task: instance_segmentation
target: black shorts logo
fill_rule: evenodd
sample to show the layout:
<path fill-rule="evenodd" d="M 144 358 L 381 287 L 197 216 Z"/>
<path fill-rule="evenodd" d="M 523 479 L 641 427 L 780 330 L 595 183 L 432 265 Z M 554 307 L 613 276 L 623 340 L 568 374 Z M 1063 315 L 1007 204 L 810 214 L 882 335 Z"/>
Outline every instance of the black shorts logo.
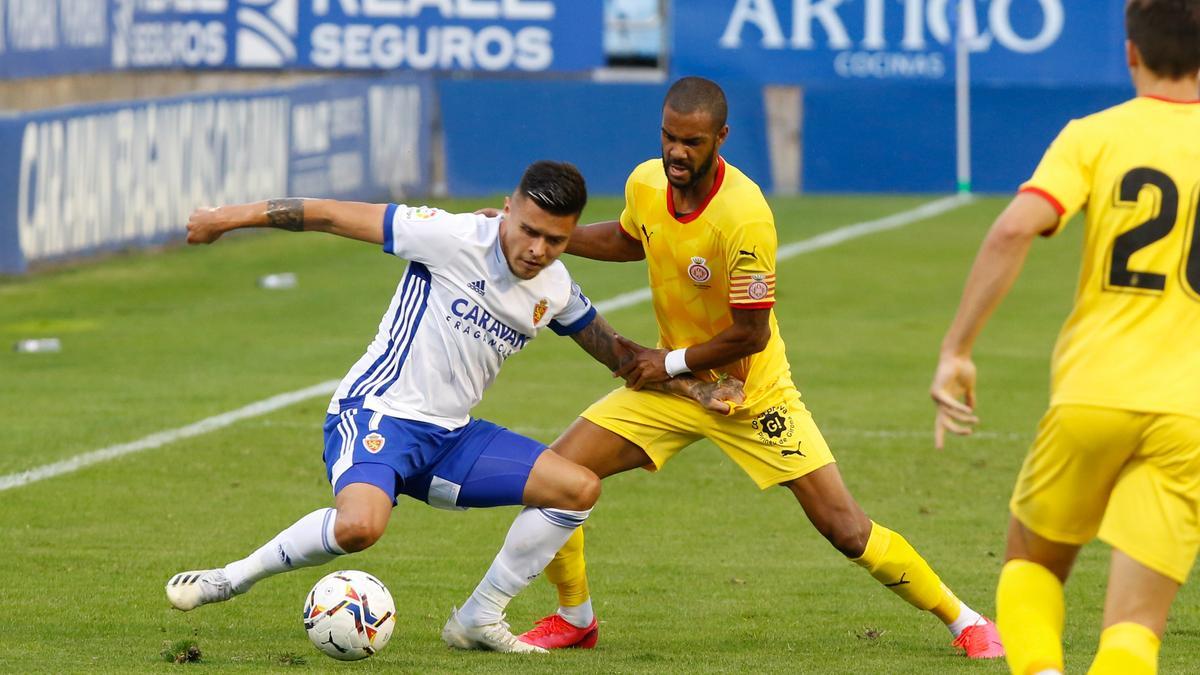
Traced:
<path fill-rule="evenodd" d="M 785 404 L 770 407 L 751 422 L 751 426 L 756 432 L 757 438 L 764 443 L 777 446 L 790 446 L 795 432 L 795 424 Z M 798 454 L 792 452 L 788 454 Z"/>

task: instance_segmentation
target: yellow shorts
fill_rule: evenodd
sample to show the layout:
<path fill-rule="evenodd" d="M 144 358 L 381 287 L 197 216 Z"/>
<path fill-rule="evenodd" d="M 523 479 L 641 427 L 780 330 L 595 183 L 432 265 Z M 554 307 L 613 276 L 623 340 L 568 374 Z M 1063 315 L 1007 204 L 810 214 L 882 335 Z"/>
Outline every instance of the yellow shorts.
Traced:
<path fill-rule="evenodd" d="M 1183 584 L 1200 548 L 1200 418 L 1079 405 L 1060 405 L 1050 408 L 1039 425 L 1037 436 L 1022 468 L 1010 504 L 1013 515 L 1034 533 L 1052 541 L 1081 545 L 1096 536 L 1146 566 Z"/>
<path fill-rule="evenodd" d="M 701 438 L 708 438 L 731 458 L 763 489 L 798 478 L 834 461 L 833 456 L 795 388 L 780 389 L 777 395 L 761 397 L 759 402 L 747 409 L 737 409 L 732 415 L 723 416 L 709 412 L 690 399 L 654 391 L 634 391 L 623 387 L 615 390 L 583 412 L 582 417 L 619 435 L 642 448 L 653 462 L 652 471 L 662 468 L 676 453 Z"/>

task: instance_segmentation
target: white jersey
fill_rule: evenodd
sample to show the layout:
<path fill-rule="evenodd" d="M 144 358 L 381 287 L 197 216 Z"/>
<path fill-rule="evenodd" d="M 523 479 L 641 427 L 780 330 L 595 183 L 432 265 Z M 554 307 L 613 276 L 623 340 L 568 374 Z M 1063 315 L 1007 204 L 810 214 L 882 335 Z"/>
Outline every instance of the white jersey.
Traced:
<path fill-rule="evenodd" d="M 499 242 L 499 219 L 473 214 L 451 214 L 435 208 L 388 205 L 384 221 L 384 251 L 410 262 L 370 347 L 343 379 L 330 403 L 329 412 L 337 415 L 345 401 L 394 417 L 416 420 L 455 430 L 469 421 L 469 413 L 495 379 L 503 362 L 547 326 L 562 336 L 583 330 L 595 317 L 595 310 L 559 260 L 546 267 L 534 279 L 522 280 L 511 273 Z"/>

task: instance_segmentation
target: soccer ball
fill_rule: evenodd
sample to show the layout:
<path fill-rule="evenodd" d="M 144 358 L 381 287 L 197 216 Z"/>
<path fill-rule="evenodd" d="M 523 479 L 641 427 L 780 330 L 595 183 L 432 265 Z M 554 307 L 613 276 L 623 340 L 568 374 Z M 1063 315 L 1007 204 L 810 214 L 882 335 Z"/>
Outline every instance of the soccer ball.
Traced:
<path fill-rule="evenodd" d="M 363 571 L 334 571 L 318 581 L 307 596 L 303 612 L 303 624 L 310 640 L 321 651 L 335 659 L 349 661 L 364 659 L 384 648 L 390 639 L 395 625 L 395 604 L 387 588 L 375 577 Z"/>

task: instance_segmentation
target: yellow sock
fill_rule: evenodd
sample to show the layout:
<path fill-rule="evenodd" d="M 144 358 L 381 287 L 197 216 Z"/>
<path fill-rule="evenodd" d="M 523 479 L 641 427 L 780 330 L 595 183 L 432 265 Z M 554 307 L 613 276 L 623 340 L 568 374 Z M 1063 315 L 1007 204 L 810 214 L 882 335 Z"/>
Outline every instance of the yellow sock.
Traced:
<path fill-rule="evenodd" d="M 1063 671 L 1062 638 L 1064 615 L 1063 587 L 1058 578 L 1045 567 L 1027 560 L 1010 560 L 1003 568 L 997 588 L 997 625 L 1007 653 L 1006 658 L 1012 673 L 1019 675 L 1029 675 L 1045 670 Z"/>
<path fill-rule="evenodd" d="M 941 582 L 937 575 L 928 564 L 901 535 L 872 521 L 872 529 L 863 555 L 853 561 L 867 570 L 871 576 L 909 603 L 918 609 L 934 612 L 947 624 L 958 618 L 960 602 Z M 943 615 L 951 616 L 947 620 Z"/>
<path fill-rule="evenodd" d="M 1092 675 L 1152 675 L 1157 672 L 1157 658 L 1161 641 L 1152 630 L 1142 625 L 1130 622 L 1123 622 L 1111 626 L 1102 632 L 1097 654 L 1087 674 Z"/>
<path fill-rule="evenodd" d="M 580 605 L 588 600 L 589 594 L 584 553 L 584 541 L 583 528 L 579 526 L 545 569 L 545 577 L 557 587 L 560 607 L 572 607 Z"/>

